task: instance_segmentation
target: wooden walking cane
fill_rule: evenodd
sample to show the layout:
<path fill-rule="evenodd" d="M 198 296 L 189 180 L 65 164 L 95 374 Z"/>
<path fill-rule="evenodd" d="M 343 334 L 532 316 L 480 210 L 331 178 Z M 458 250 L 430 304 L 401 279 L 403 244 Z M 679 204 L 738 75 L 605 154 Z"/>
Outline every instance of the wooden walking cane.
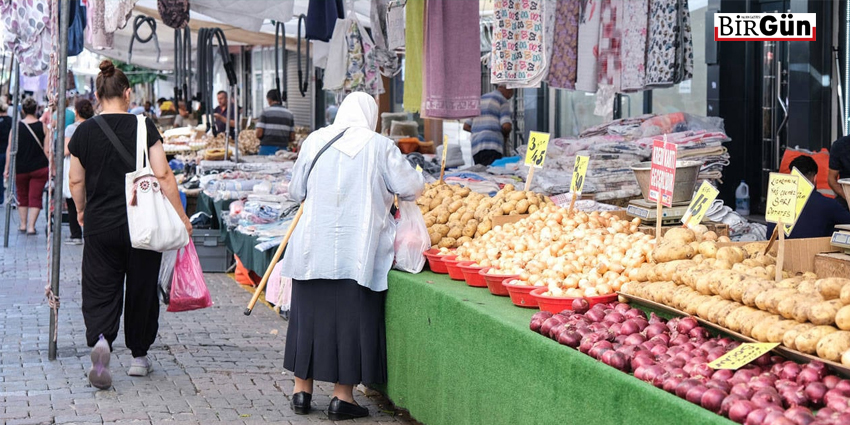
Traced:
<path fill-rule="evenodd" d="M 299 208 L 271 262 L 263 276 L 261 281 L 257 287 L 254 294 L 247 307 L 244 313 L 247 317 L 251 314 L 253 309 L 268 281 L 275 266 L 281 257 L 297 223 L 298 223 L 304 208 L 302 204 Z"/>

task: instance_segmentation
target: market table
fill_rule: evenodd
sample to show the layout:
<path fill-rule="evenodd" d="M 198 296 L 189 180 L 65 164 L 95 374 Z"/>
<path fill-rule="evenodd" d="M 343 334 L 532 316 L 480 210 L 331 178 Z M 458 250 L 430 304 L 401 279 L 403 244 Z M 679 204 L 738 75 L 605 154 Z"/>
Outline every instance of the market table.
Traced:
<path fill-rule="evenodd" d="M 391 270 L 386 309 L 388 365 L 388 384 L 381 388 L 395 404 L 409 410 L 413 418 L 430 425 L 468 423 L 505 424 L 513 423 L 638 424 L 732 424 L 729 420 L 688 402 L 529 330 L 530 317 L 539 310 L 515 307 L 507 297 L 492 296 L 486 288 L 476 288 L 427 271 L 416 275 Z"/>
<path fill-rule="evenodd" d="M 239 232 L 222 229 L 220 239 L 225 244 L 229 250 L 235 254 L 246 268 L 261 276 L 263 276 L 275 253 L 275 249 L 271 249 L 264 252 L 257 251 L 255 247 L 259 242 L 257 236 L 247 235 Z M 215 229 L 221 227 L 221 218 L 234 200 L 215 200 L 202 192 L 198 195 L 197 211 L 211 214 Z"/>

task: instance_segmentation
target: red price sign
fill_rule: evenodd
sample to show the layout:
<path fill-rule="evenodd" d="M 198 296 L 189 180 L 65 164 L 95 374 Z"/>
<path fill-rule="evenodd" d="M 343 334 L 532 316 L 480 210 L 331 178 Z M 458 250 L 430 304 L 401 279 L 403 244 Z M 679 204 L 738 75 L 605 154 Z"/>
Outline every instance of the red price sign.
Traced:
<path fill-rule="evenodd" d="M 650 183 L 649 200 L 653 202 L 658 202 L 659 196 L 662 205 L 672 208 L 672 203 L 674 186 L 676 169 L 677 151 L 677 145 L 659 140 L 654 140 L 652 152 L 652 162 L 650 176 Z"/>

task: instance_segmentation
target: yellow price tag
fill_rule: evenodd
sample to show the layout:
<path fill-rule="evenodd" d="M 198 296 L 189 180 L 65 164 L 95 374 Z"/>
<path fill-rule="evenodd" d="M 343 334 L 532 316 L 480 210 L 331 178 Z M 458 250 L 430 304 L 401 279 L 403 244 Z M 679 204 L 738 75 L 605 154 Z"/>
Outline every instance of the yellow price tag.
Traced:
<path fill-rule="evenodd" d="M 442 168 L 445 168 L 445 165 L 447 156 L 448 144 L 449 140 L 448 135 L 444 135 L 443 139 L 442 154 L 442 159 L 441 164 Z"/>
<path fill-rule="evenodd" d="M 696 195 L 690 204 L 686 213 L 682 219 L 682 223 L 689 227 L 699 225 L 702 221 L 706 213 L 711 206 L 718 195 L 719 191 L 707 182 L 703 181 Z"/>
<path fill-rule="evenodd" d="M 533 131 L 529 135 L 529 141 L 524 164 L 530 167 L 542 168 L 545 160 L 550 134 Z"/>
<path fill-rule="evenodd" d="M 571 186 L 571 192 L 578 194 L 582 192 L 586 174 L 589 162 L 589 156 L 576 156 L 574 168 L 572 177 Z"/>
<path fill-rule="evenodd" d="M 709 363 L 708 366 L 714 369 L 723 369 L 736 370 L 750 363 L 778 346 L 778 343 L 744 343 L 731 351 Z"/>
<path fill-rule="evenodd" d="M 415 169 L 416 169 L 416 171 L 421 173 L 423 170 L 421 166 L 419 165 L 417 165 Z"/>
<path fill-rule="evenodd" d="M 799 177 L 794 175 L 775 173 L 770 173 L 765 214 L 765 218 L 767 222 L 776 223 L 780 222 L 787 223 L 794 223 L 796 216 L 797 190 Z"/>
<path fill-rule="evenodd" d="M 799 219 L 801 213 L 814 189 L 814 185 L 800 173 L 798 169 L 795 167 L 790 174 L 798 176 L 797 196 L 795 216 L 794 222 L 790 224 L 784 224 L 785 235 L 789 237 L 796 223 L 797 219 Z"/>

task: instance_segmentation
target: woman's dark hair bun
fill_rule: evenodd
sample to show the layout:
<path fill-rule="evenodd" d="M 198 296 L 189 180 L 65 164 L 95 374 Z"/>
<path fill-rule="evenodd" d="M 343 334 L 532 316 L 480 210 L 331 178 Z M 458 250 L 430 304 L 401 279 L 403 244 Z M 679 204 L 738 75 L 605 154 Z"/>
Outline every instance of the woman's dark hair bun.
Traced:
<path fill-rule="evenodd" d="M 101 70 L 101 74 L 106 77 L 110 77 L 114 75 L 115 69 L 115 67 L 111 60 L 103 60 L 100 64 L 99 69 Z"/>

